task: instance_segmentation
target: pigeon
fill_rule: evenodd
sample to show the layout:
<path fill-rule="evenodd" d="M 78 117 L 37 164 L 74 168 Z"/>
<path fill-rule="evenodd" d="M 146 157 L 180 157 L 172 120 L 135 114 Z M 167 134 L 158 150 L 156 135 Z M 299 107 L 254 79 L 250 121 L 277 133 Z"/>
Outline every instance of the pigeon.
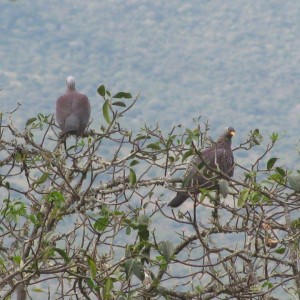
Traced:
<path fill-rule="evenodd" d="M 211 190 L 215 190 L 218 189 L 218 179 L 223 178 L 212 171 L 214 169 L 222 172 L 231 178 L 234 173 L 234 159 L 231 147 L 231 140 L 235 133 L 234 127 L 227 127 L 214 145 L 201 151 L 201 157 L 198 155 L 194 156 L 187 168 L 183 178 L 183 188 L 191 192 L 199 191 L 200 188 Z M 179 207 L 189 196 L 188 192 L 178 192 L 176 196 L 169 202 L 168 206 L 173 207 Z"/>
<path fill-rule="evenodd" d="M 74 77 L 70 76 L 66 78 L 66 90 L 65 94 L 61 96 L 57 99 L 56 106 L 56 120 L 62 132 L 65 134 L 69 133 L 77 136 L 81 136 L 84 132 L 88 124 L 91 112 L 90 104 L 89 100 L 87 96 L 78 92 L 75 88 L 75 81 Z"/>

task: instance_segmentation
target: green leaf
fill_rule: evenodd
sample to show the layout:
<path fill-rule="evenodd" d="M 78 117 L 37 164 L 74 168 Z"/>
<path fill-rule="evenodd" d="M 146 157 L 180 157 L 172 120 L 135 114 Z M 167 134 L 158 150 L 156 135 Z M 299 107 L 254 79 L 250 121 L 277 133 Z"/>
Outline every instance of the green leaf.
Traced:
<path fill-rule="evenodd" d="M 278 159 L 279 158 L 274 157 L 270 159 L 269 160 L 267 163 L 267 170 L 271 170 L 274 165 Z"/>
<path fill-rule="evenodd" d="M 21 256 L 18 255 L 13 257 L 13 261 L 20 266 L 21 262 Z"/>
<path fill-rule="evenodd" d="M 113 213 L 112 214 L 115 216 L 124 216 L 125 214 L 123 211 L 115 210 L 111 212 Z"/>
<path fill-rule="evenodd" d="M 2 273 L 4 270 L 6 270 L 6 262 L 2 259 L 0 259 L 0 269 Z"/>
<path fill-rule="evenodd" d="M 281 247 L 277 249 L 274 251 L 278 254 L 284 254 L 286 250 L 286 248 L 285 247 Z"/>
<path fill-rule="evenodd" d="M 155 150 L 161 150 L 161 147 L 160 147 L 158 142 L 154 143 L 152 143 L 146 146 L 146 148 L 149 148 Z"/>
<path fill-rule="evenodd" d="M 142 266 L 141 262 L 135 259 L 130 258 L 125 262 L 124 266 L 127 279 L 129 279 L 132 275 L 133 273 L 138 279 L 143 280 L 145 279 L 143 264 Z"/>
<path fill-rule="evenodd" d="M 186 146 L 187 145 L 190 145 L 192 143 L 193 139 L 191 136 L 188 136 L 185 141 Z"/>
<path fill-rule="evenodd" d="M 276 142 L 279 138 L 279 137 L 278 133 L 273 132 L 271 136 L 271 140 L 274 142 Z"/>
<path fill-rule="evenodd" d="M 39 113 L 38 116 L 39 121 L 44 122 L 46 122 L 48 118 L 48 116 L 46 116 L 41 113 Z"/>
<path fill-rule="evenodd" d="M 220 194 L 224 197 L 222 198 L 226 198 L 226 197 L 228 194 L 229 189 L 229 185 L 228 181 L 224 179 L 220 179 L 218 182 L 219 186 L 219 190 Z"/>
<path fill-rule="evenodd" d="M 135 260 L 131 258 L 129 259 L 125 262 L 124 267 L 126 275 L 127 280 L 128 279 L 132 276 L 133 272 L 133 266 L 135 262 Z"/>
<path fill-rule="evenodd" d="M 70 262 L 71 259 L 70 259 L 65 251 L 59 248 L 54 248 L 53 250 L 59 254 L 67 263 Z"/>
<path fill-rule="evenodd" d="M 170 136 L 166 142 L 166 149 L 169 149 L 170 147 L 170 146 L 174 140 L 176 136 L 177 135 L 174 135 Z"/>
<path fill-rule="evenodd" d="M 276 173 L 272 174 L 269 178 L 270 179 L 280 183 L 281 181 L 282 183 L 283 177 L 282 175 L 278 173 Z"/>
<path fill-rule="evenodd" d="M 37 186 L 42 184 L 48 179 L 49 175 L 48 173 L 44 173 L 37 181 L 35 181 L 34 185 Z"/>
<path fill-rule="evenodd" d="M 32 288 L 32 290 L 33 292 L 46 293 L 45 291 L 39 288 Z"/>
<path fill-rule="evenodd" d="M 136 175 L 136 174 L 133 169 L 130 169 L 129 180 L 130 185 L 133 186 L 135 185 L 137 180 Z"/>
<path fill-rule="evenodd" d="M 238 200 L 238 204 L 237 202 L 238 207 L 243 207 L 245 203 L 247 200 L 249 193 L 250 190 L 247 188 L 244 189 L 240 192 L 240 196 Z"/>
<path fill-rule="evenodd" d="M 142 281 L 145 279 L 144 269 L 143 266 L 140 261 L 136 260 L 135 261 L 133 265 L 133 273 L 136 277 Z"/>
<path fill-rule="evenodd" d="M 111 98 L 124 98 L 128 99 L 132 98 L 132 95 L 129 93 L 124 92 L 120 92 L 118 93 Z"/>
<path fill-rule="evenodd" d="M 166 261 L 170 261 L 174 253 L 174 248 L 173 244 L 169 241 L 163 241 L 159 244 L 158 248 L 160 253 L 162 254 Z"/>
<path fill-rule="evenodd" d="M 202 286 L 198 285 L 195 286 L 195 290 L 200 296 L 202 294 L 204 289 L 203 288 Z"/>
<path fill-rule="evenodd" d="M 120 101 L 115 101 L 117 102 L 113 102 L 112 105 L 123 107 L 126 107 L 126 104 L 125 103 Z"/>
<path fill-rule="evenodd" d="M 172 165 L 173 162 L 174 164 L 175 158 L 173 156 L 169 156 L 168 159 Z"/>
<path fill-rule="evenodd" d="M 286 173 L 285 170 L 279 167 L 277 167 L 276 166 L 275 171 L 283 177 L 285 177 Z"/>
<path fill-rule="evenodd" d="M 124 216 L 125 215 L 124 212 L 116 210 L 111 213 L 115 216 Z"/>
<path fill-rule="evenodd" d="M 105 97 L 106 93 L 105 86 L 104 85 L 100 85 L 97 90 L 98 94 L 103 97 Z"/>
<path fill-rule="evenodd" d="M 59 202 L 64 202 L 65 199 L 64 198 L 63 194 L 59 191 L 53 191 L 51 192 L 47 195 L 47 199 L 50 201 Z"/>
<path fill-rule="evenodd" d="M 28 217 L 31 222 L 36 225 L 39 223 L 37 218 L 35 214 L 30 214 Z"/>
<path fill-rule="evenodd" d="M 87 277 L 86 282 L 88 285 L 92 290 L 95 289 L 96 286 L 95 281 L 90 278 L 88 278 Z M 80 281 L 81 280 L 83 279 L 79 279 L 79 283 Z"/>
<path fill-rule="evenodd" d="M 90 269 L 91 279 L 95 279 L 96 278 L 97 270 L 96 265 L 93 259 L 89 256 L 87 256 L 87 261 Z"/>
<path fill-rule="evenodd" d="M 22 154 L 20 152 L 16 152 L 15 155 L 15 159 L 17 163 L 21 163 L 23 160 L 24 159 Z"/>
<path fill-rule="evenodd" d="M 252 138 L 252 140 L 250 144 L 251 145 L 252 143 L 252 147 L 254 145 L 260 145 L 263 140 L 263 139 L 262 135 L 258 134 L 259 135 L 254 135 Z"/>
<path fill-rule="evenodd" d="M 131 167 L 136 165 L 140 163 L 138 162 L 140 161 L 135 160 L 131 161 L 130 165 Z"/>
<path fill-rule="evenodd" d="M 138 135 L 136 139 L 134 140 L 137 141 L 144 139 L 151 139 L 151 137 L 150 136 L 142 135 Z"/>
<path fill-rule="evenodd" d="M 110 108 L 109 102 L 107 99 L 103 105 L 102 109 L 104 118 L 109 125 L 111 122 L 109 112 L 109 106 Z"/>
<path fill-rule="evenodd" d="M 54 203 L 57 208 L 60 208 L 64 202 L 65 201 L 64 197 L 61 192 L 57 191 L 53 191 L 51 192 L 47 195 L 46 196 L 46 200 L 50 203 Z"/>
<path fill-rule="evenodd" d="M 267 287 L 269 289 L 273 288 L 273 284 L 271 282 L 267 281 L 262 284 L 262 288 L 263 288 Z"/>
<path fill-rule="evenodd" d="M 189 137 L 193 139 L 197 138 L 196 137 L 194 133 L 194 132 L 187 128 L 186 131 L 187 132 Z"/>
<path fill-rule="evenodd" d="M 37 120 L 37 118 L 31 118 L 29 119 L 28 119 L 26 123 L 26 128 L 28 126 Z"/>
<path fill-rule="evenodd" d="M 104 300 L 110 300 L 111 298 L 111 291 L 113 288 L 113 282 L 112 278 L 108 277 L 110 278 L 106 278 L 105 281 L 103 292 L 103 296 Z"/>
<path fill-rule="evenodd" d="M 259 192 L 255 191 L 253 193 L 252 191 L 249 195 L 248 199 L 250 199 L 251 203 L 254 204 L 258 203 L 261 199 L 262 195 Z M 262 197 L 264 198 L 261 200 L 268 201 L 269 201 L 269 198 Z"/>
<path fill-rule="evenodd" d="M 150 231 L 149 233 L 148 226 L 146 225 L 141 225 L 139 226 L 138 235 L 140 239 L 140 241 L 148 241 L 149 239 Z"/>
<path fill-rule="evenodd" d="M 291 222 L 292 227 L 298 229 L 300 228 L 300 218 L 296 219 Z"/>
<path fill-rule="evenodd" d="M 128 226 L 126 228 L 126 235 L 129 235 L 131 232 L 131 228 L 132 227 Z"/>
<path fill-rule="evenodd" d="M 300 175 L 288 175 L 287 180 L 288 178 L 288 182 L 293 190 L 296 192 L 300 192 Z"/>
<path fill-rule="evenodd" d="M 109 224 L 109 217 L 107 216 L 102 216 L 96 220 L 93 226 L 95 230 L 98 230 L 96 231 L 101 232 L 105 230 Z"/>
<path fill-rule="evenodd" d="M 183 162 L 189 157 L 192 155 L 193 155 L 193 150 L 192 149 L 187 151 L 186 151 L 183 156 L 182 158 L 182 162 Z"/>

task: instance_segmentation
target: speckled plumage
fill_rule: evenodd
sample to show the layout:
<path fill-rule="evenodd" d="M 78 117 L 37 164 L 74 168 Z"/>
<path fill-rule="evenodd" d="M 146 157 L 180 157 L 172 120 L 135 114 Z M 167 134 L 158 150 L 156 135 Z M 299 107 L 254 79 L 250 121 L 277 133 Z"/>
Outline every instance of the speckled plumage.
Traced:
<path fill-rule="evenodd" d="M 211 169 L 219 170 L 227 175 L 227 176 L 232 177 L 234 173 L 234 159 L 231 147 L 231 139 L 235 132 L 234 128 L 228 127 L 222 135 L 218 139 L 216 143 L 211 147 L 204 149 L 201 153 L 202 158 L 198 155 L 194 156 L 187 168 L 183 178 L 183 189 L 187 188 L 189 192 L 197 191 L 202 188 L 213 190 L 218 188 L 218 181 L 221 177 L 212 171 Z M 173 207 L 179 207 L 185 200 L 189 198 L 189 194 L 186 192 L 178 192 L 176 196 L 171 200 L 168 206 Z"/>
<path fill-rule="evenodd" d="M 57 99 L 56 106 L 56 120 L 59 126 L 63 133 L 70 133 L 79 136 L 83 134 L 88 124 L 91 112 L 89 100 L 87 96 L 78 92 L 75 88 L 75 82 L 74 78 L 70 76 L 66 81 L 67 88 L 65 94 L 61 96 Z"/>

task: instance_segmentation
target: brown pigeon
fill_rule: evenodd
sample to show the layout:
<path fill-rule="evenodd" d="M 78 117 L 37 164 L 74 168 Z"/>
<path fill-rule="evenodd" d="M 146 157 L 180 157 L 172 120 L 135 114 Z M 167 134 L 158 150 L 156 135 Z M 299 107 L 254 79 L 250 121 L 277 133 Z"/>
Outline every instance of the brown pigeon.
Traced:
<path fill-rule="evenodd" d="M 218 170 L 226 174 L 227 176 L 232 177 L 234 173 L 234 159 L 231 147 L 231 141 L 232 137 L 235 133 L 234 127 L 228 127 L 222 135 L 218 139 L 216 143 L 211 147 L 204 149 L 201 153 L 202 159 L 198 154 L 193 158 L 187 168 L 183 178 L 183 188 L 188 190 L 190 192 L 195 192 L 194 188 L 198 190 L 202 188 L 210 190 L 218 189 L 218 179 L 222 178 L 207 167 L 208 166 L 213 169 Z M 176 196 L 171 200 L 168 206 L 173 207 L 179 207 L 189 196 L 188 192 L 178 192 Z"/>
<path fill-rule="evenodd" d="M 74 135 L 79 136 L 83 134 L 88 124 L 91 112 L 89 100 L 87 96 L 78 92 L 75 88 L 75 81 L 74 77 L 70 76 L 66 78 L 66 86 L 67 86 L 65 94 L 61 96 L 57 99 L 56 106 L 56 120 L 59 126 L 63 133 L 69 133 Z"/>

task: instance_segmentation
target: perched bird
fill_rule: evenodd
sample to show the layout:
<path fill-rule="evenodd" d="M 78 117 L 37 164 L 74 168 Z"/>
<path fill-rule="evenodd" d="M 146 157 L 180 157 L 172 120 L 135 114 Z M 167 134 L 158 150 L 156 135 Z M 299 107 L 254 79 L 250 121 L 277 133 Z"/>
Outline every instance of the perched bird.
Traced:
<path fill-rule="evenodd" d="M 234 159 L 231 147 L 231 140 L 235 132 L 234 128 L 228 127 L 222 135 L 218 139 L 214 145 L 201 151 L 201 157 L 198 155 L 194 156 L 187 168 L 183 178 L 183 188 L 193 193 L 201 188 L 203 188 L 211 190 L 218 189 L 218 179 L 221 179 L 222 177 L 213 172 L 212 169 L 218 170 L 226 174 L 227 176 L 232 177 L 234 173 Z M 188 192 L 178 192 L 176 196 L 171 200 L 168 206 L 173 207 L 179 207 L 189 196 Z"/>
<path fill-rule="evenodd" d="M 91 112 L 89 100 L 87 96 L 78 92 L 75 88 L 75 81 L 74 77 L 70 76 L 66 80 L 66 86 L 67 86 L 65 94 L 61 96 L 57 99 L 56 106 L 56 120 L 59 126 L 63 133 L 70 133 L 79 136 L 83 134 L 88 124 Z"/>

